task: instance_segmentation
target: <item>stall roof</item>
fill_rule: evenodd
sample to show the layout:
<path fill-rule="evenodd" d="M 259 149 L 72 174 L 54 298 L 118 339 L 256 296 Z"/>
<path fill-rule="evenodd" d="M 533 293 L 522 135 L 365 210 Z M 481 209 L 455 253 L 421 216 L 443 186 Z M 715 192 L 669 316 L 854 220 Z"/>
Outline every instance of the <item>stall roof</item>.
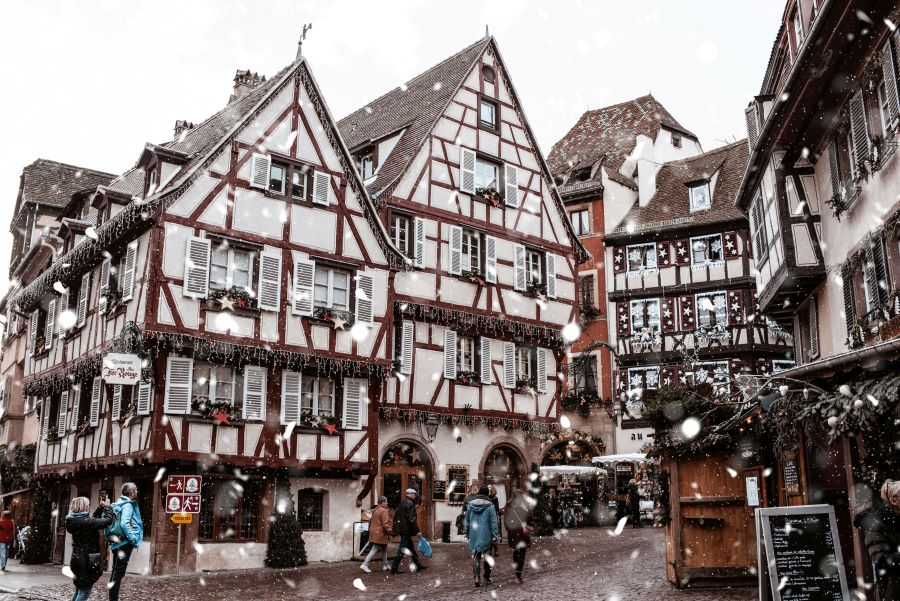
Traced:
<path fill-rule="evenodd" d="M 556 466 L 541 466 L 540 468 L 541 474 L 553 475 L 554 474 L 567 474 L 590 475 L 596 475 L 598 472 L 598 468 L 594 466 L 578 466 L 558 465 Z"/>
<path fill-rule="evenodd" d="M 646 454 L 640 453 L 628 453 L 624 454 L 617 454 L 592 457 L 592 463 L 611 463 L 624 462 L 643 461 L 647 461 L 647 457 Z"/>

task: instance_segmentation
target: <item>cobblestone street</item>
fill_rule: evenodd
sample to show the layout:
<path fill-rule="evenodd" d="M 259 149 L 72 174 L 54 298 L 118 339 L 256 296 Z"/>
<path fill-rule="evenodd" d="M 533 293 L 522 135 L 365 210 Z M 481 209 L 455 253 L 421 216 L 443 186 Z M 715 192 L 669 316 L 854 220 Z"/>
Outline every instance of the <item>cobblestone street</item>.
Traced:
<path fill-rule="evenodd" d="M 617 538 L 604 528 L 571 531 L 557 538 L 536 540 L 529 552 L 524 585 L 515 585 L 509 547 L 504 544 L 498 559 L 493 585 L 484 585 L 479 589 L 473 588 L 470 563 L 463 544 L 434 545 L 435 555 L 428 563 L 430 569 L 420 574 L 386 575 L 382 572 L 362 573 L 357 562 L 313 565 L 299 570 L 247 570 L 177 577 L 128 577 L 123 584 L 122 599 L 148 601 L 179 599 L 193 599 L 205 601 L 233 599 L 276 600 L 284 599 L 371 600 L 457 600 L 473 598 L 516 600 L 555 600 L 586 599 L 602 601 L 674 600 L 709 601 L 750 601 L 757 597 L 751 588 L 678 591 L 665 580 L 663 570 L 663 538 L 661 530 L 645 529 L 636 531 L 627 529 Z M 17 594 L 0 595 L 0 601 L 11 601 L 20 599 L 60 601 L 71 598 L 72 588 L 67 585 L 22 590 Z M 107 599 L 102 579 L 91 596 L 91 601 Z M 354 582 L 358 577 L 367 590 L 360 590 Z"/>

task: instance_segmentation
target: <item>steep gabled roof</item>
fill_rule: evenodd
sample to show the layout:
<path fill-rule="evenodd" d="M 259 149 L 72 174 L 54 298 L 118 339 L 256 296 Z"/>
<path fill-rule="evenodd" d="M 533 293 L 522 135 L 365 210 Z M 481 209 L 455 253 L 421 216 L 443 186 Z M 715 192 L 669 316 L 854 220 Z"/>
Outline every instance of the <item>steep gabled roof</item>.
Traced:
<path fill-rule="evenodd" d="M 403 129 L 403 134 L 391 153 L 379 167 L 375 180 L 367 185 L 375 197 L 391 186 L 403 173 L 433 129 L 437 121 L 475 63 L 490 42 L 490 37 L 478 41 L 382 96 L 338 121 L 340 132 L 348 147 L 354 149 L 369 142 L 377 140 Z"/>
<path fill-rule="evenodd" d="M 23 169 L 17 206 L 17 212 L 23 203 L 34 203 L 62 209 L 70 202 L 74 194 L 87 190 L 93 190 L 99 185 L 104 185 L 115 179 L 115 175 L 95 170 L 43 159 L 38 159 Z"/>
<path fill-rule="evenodd" d="M 690 158 L 666 163 L 660 169 L 656 177 L 657 191 L 645 206 L 634 205 L 616 229 L 607 236 L 608 240 L 641 236 L 648 238 L 648 231 L 653 233 L 676 231 L 716 223 L 723 223 L 746 220 L 745 215 L 735 207 L 734 203 L 748 159 L 748 147 L 745 139 Z M 709 209 L 691 212 L 690 207 L 688 184 L 713 177 L 718 171 Z"/>
<path fill-rule="evenodd" d="M 696 140 L 696 136 L 681 125 L 661 103 L 650 94 L 611 106 L 585 112 L 567 134 L 554 145 L 547 157 L 550 170 L 555 176 L 582 169 L 589 169 L 603 159 L 603 167 L 611 179 L 633 188 L 634 184 L 619 174 L 618 169 L 634 148 L 637 135 L 644 135 L 654 140 L 662 126 Z M 591 179 L 600 181 L 602 169 L 596 169 Z"/>

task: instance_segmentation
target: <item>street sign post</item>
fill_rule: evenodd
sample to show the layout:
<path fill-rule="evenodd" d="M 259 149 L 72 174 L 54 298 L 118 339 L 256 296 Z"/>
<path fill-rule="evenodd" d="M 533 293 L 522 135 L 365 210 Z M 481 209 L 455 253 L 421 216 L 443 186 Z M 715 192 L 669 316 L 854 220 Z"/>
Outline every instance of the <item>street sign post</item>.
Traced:
<path fill-rule="evenodd" d="M 176 576 L 180 571 L 180 561 L 183 524 L 188 524 L 192 523 L 193 514 L 198 514 L 200 510 L 202 477 L 198 475 L 174 475 L 168 477 L 167 484 L 165 509 L 167 513 L 172 514 L 170 518 L 173 524 L 177 525 L 178 533 L 176 551 Z"/>

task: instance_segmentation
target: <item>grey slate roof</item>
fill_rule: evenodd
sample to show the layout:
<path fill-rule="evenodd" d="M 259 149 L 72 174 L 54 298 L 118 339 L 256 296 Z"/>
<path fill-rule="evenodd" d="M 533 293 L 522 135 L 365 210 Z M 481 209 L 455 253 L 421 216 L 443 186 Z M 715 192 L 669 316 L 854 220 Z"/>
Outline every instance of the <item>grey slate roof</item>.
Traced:
<path fill-rule="evenodd" d="M 94 190 L 99 185 L 108 184 L 116 175 L 44 159 L 38 159 L 24 168 L 21 176 L 20 193 L 17 203 L 17 212 L 23 203 L 35 203 L 63 209 L 68 204 L 74 194 L 87 190 Z"/>
<path fill-rule="evenodd" d="M 478 58 L 490 43 L 490 38 L 483 38 L 412 79 L 404 85 L 394 89 L 338 121 L 338 128 L 349 149 L 382 138 L 405 127 L 405 130 L 393 151 L 380 167 L 376 179 L 367 186 L 374 195 L 379 195 L 387 188 L 404 172 L 423 142 L 431 132 L 438 118 Z"/>

